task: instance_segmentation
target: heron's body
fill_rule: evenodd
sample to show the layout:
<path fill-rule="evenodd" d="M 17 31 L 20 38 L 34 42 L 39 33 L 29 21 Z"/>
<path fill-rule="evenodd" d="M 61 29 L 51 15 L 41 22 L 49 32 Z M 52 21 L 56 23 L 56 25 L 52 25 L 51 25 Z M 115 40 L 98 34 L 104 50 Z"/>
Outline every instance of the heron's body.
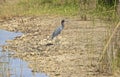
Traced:
<path fill-rule="evenodd" d="M 61 21 L 61 26 L 57 27 L 52 34 L 51 39 L 52 39 L 60 34 L 64 27 L 64 20 Z"/>

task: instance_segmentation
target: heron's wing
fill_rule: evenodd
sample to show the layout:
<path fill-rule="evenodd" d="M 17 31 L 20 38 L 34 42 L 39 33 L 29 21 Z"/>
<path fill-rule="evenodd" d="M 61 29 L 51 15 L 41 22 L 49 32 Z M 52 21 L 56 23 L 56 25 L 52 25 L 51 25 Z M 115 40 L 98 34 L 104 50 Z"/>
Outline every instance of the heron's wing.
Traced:
<path fill-rule="evenodd" d="M 52 39 L 56 36 L 58 36 L 58 33 L 59 35 L 62 29 L 59 25 L 58 29 L 57 27 L 52 34 Z"/>

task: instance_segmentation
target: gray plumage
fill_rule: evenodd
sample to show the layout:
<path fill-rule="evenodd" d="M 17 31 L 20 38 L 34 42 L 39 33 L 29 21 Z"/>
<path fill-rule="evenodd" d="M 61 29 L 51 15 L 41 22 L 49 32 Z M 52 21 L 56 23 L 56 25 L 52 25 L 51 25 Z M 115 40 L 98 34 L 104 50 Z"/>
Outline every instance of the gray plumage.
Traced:
<path fill-rule="evenodd" d="M 61 22 L 61 26 L 58 26 L 54 31 L 52 34 L 51 39 L 52 39 L 60 34 L 64 27 L 64 22 L 66 21 L 62 20 Z"/>

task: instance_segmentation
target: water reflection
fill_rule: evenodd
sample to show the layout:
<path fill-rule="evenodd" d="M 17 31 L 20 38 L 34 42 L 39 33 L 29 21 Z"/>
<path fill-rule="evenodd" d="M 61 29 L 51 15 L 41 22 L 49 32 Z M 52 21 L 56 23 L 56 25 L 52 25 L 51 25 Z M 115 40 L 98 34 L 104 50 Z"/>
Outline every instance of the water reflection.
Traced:
<path fill-rule="evenodd" d="M 28 68 L 28 66 L 27 62 L 24 61 L 18 58 L 15 58 L 9 57 L 9 53 L 11 52 L 5 51 L 7 52 L 2 52 L 2 48 L 0 48 L 0 77 L 47 77 L 46 74 L 42 73 L 32 73 L 32 70 Z M 5 42 L 6 40 L 15 39 L 13 38 L 21 35 L 23 34 L 19 32 L 18 33 L 5 31 L 6 30 L 0 30 L 0 45 L 3 45 L 7 43 Z"/>

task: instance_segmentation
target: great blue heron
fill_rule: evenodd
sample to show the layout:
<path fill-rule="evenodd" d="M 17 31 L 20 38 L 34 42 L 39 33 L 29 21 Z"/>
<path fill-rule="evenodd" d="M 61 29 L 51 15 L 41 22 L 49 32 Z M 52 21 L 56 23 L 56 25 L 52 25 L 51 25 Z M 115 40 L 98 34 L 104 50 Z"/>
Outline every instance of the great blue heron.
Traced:
<path fill-rule="evenodd" d="M 53 38 L 57 36 L 60 34 L 64 27 L 64 24 L 65 20 L 62 20 L 61 23 L 61 25 L 56 28 L 52 34 L 51 39 L 55 39 Z"/>

